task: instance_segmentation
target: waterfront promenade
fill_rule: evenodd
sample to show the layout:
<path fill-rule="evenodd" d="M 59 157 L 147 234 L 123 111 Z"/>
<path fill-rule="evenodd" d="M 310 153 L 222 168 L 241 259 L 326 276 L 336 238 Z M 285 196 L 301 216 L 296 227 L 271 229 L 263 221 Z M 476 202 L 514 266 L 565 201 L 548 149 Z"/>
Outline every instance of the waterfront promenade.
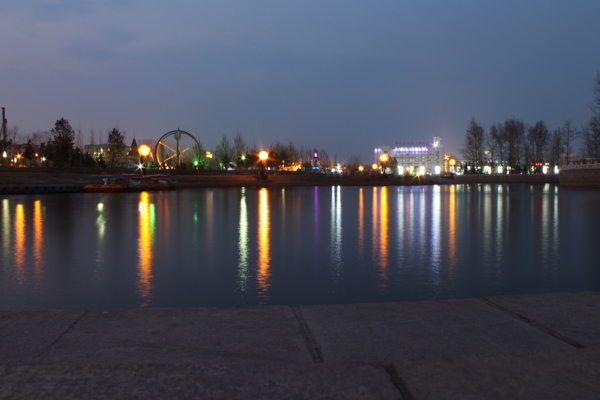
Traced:
<path fill-rule="evenodd" d="M 577 293 L 491 297 L 480 299 L 394 303 L 287 307 L 281 306 L 232 308 L 0 311 L 0 399 L 154 399 L 527 399 L 597 399 L 600 392 L 600 292 Z"/>

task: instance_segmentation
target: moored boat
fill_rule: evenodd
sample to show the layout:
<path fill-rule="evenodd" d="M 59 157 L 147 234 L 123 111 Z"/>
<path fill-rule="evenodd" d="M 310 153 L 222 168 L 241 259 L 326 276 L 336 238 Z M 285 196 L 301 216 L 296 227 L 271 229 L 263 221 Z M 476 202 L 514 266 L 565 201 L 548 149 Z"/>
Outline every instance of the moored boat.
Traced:
<path fill-rule="evenodd" d="M 92 176 L 92 178 L 101 179 L 102 183 L 93 183 L 84 186 L 83 191 L 86 192 L 122 192 L 141 191 L 142 189 L 139 181 L 137 181 L 129 177 L 122 175 L 107 175 L 103 176 Z"/>
<path fill-rule="evenodd" d="M 176 189 L 176 181 L 170 180 L 170 175 L 160 174 L 145 175 L 137 174 L 124 174 L 123 176 L 134 180 L 138 182 L 142 190 L 171 190 Z"/>

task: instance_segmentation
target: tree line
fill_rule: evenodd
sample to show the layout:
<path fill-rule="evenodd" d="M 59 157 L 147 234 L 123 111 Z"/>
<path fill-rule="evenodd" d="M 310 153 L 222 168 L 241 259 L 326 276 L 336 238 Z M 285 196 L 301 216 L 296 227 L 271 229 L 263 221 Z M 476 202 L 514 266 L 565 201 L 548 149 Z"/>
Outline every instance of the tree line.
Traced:
<path fill-rule="evenodd" d="M 50 166 L 66 168 L 71 167 L 128 167 L 130 163 L 126 158 L 130 148 L 125 142 L 125 133 L 116 128 L 109 130 L 106 143 L 101 135 L 97 138 L 93 130 L 90 133 L 90 142 L 92 154 L 84 150 L 81 129 L 76 133 L 67 119 L 61 118 L 55 122 L 55 126 L 50 131 L 36 131 L 26 135 L 20 135 L 17 125 L 10 128 L 6 143 L 0 137 L 0 153 L 18 147 L 18 155 L 21 163 L 31 166 L 44 164 Z M 258 155 L 260 149 L 255 145 L 248 145 L 238 130 L 231 141 L 224 133 L 215 147 L 208 152 L 201 143 L 198 148 L 193 149 L 194 165 L 182 164 L 181 168 L 224 169 L 240 169 L 257 168 L 259 164 Z M 331 168 L 336 161 L 336 156 L 331 157 L 326 150 L 315 147 L 296 147 L 292 141 L 285 144 L 276 139 L 268 148 L 269 157 L 266 162 L 268 167 L 276 170 L 295 169 L 308 163 L 324 170 Z M 349 162 L 360 164 L 360 156 L 353 155 L 349 157 Z M 19 139 L 25 136 L 26 142 L 19 143 Z M 149 167 L 158 167 L 151 160 Z M 106 146 L 100 151 L 96 151 L 102 146 Z"/>
<path fill-rule="evenodd" d="M 574 146 L 577 139 L 582 138 L 582 146 L 579 152 L 579 161 L 590 162 L 600 161 L 600 71 L 595 76 L 592 89 L 594 96 L 590 107 L 593 114 L 590 120 L 579 128 L 572 125 L 570 120 L 550 131 L 542 119 L 531 125 L 525 124 L 523 120 L 512 118 L 500 123 L 492 124 L 487 130 L 472 117 L 466 129 L 465 139 L 461 152 L 463 156 L 468 162 L 471 172 L 477 173 L 483 171 L 485 167 L 489 167 L 493 172 L 497 171 L 496 167 L 501 166 L 504 173 L 541 172 L 543 166 L 558 167 L 572 163 L 575 155 Z"/>

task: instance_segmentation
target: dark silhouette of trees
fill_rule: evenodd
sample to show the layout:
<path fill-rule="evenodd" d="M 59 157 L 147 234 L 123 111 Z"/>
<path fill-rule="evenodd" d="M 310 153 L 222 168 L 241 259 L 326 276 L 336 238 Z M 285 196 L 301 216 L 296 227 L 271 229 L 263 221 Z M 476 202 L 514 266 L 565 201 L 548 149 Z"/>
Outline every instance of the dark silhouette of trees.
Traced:
<path fill-rule="evenodd" d="M 109 157 L 109 164 L 111 168 L 115 167 L 116 163 L 122 159 L 124 152 L 125 147 L 124 140 L 124 133 L 121 133 L 118 128 L 113 128 L 108 135 Z"/>
<path fill-rule="evenodd" d="M 56 121 L 55 126 L 51 131 L 52 138 L 50 140 L 47 146 L 46 155 L 47 158 L 53 161 L 55 166 L 65 167 L 69 166 L 74 150 L 74 144 L 75 134 L 73 129 L 67 120 L 63 118 Z"/>
<path fill-rule="evenodd" d="M 475 170 L 481 170 L 483 166 L 483 161 L 485 138 L 485 131 L 483 127 L 476 122 L 472 117 L 467 128 L 465 138 L 465 142 L 461 151 L 464 157 L 469 160 Z"/>

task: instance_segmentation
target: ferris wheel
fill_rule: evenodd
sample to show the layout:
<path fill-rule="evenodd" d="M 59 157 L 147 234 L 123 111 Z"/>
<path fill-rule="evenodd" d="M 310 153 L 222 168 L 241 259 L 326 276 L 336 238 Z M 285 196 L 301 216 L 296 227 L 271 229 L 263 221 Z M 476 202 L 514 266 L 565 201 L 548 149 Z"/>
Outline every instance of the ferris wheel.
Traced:
<path fill-rule="evenodd" d="M 194 136 L 187 132 L 178 129 L 166 133 L 157 142 L 154 152 L 154 156 L 159 168 L 178 167 L 184 164 L 189 166 L 193 166 L 201 156 L 200 152 L 201 148 L 200 144 Z"/>

